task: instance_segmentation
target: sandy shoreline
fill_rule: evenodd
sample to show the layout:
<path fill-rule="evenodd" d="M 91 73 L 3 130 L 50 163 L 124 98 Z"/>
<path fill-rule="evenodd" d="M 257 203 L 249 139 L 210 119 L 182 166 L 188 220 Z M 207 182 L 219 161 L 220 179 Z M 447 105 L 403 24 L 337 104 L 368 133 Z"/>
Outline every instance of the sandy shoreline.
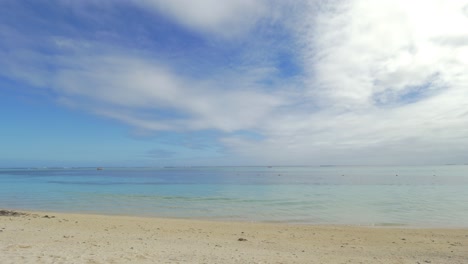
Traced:
<path fill-rule="evenodd" d="M 425 229 L 298 225 L 259 223 L 225 222 L 135 217 L 76 214 L 26 212 L 17 216 L 5 212 L 0 218 L 0 263 L 414 263 L 468 263 L 468 229 Z"/>

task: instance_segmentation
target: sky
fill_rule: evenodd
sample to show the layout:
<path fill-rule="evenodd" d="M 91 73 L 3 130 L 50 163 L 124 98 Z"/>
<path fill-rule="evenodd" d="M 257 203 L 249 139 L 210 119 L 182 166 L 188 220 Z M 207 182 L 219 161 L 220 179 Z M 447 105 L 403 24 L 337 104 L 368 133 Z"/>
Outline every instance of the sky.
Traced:
<path fill-rule="evenodd" d="M 0 167 L 47 166 L 204 166 L 275 165 L 407 165 L 468 164 L 468 0 L 309 0 L 223 0 L 81 0 L 1 0 L 0 6 Z"/>

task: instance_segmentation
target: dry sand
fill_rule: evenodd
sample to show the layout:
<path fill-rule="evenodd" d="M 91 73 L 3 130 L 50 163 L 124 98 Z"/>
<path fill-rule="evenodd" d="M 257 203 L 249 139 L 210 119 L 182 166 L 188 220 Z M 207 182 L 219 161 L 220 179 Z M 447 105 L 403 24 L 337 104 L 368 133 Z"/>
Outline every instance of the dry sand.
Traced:
<path fill-rule="evenodd" d="M 468 229 L 423 229 L 328 226 L 225 222 L 118 216 L 51 213 L 27 213 L 20 215 L 12 215 L 10 210 L 0 213 L 0 263 L 190 263 L 410 263 L 414 264 L 439 263 L 468 263 Z"/>

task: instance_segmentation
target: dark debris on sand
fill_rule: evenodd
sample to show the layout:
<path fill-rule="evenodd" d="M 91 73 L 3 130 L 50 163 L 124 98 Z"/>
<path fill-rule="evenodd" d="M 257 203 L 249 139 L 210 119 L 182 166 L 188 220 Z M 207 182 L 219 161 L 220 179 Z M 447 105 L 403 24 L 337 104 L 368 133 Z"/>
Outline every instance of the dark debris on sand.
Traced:
<path fill-rule="evenodd" d="M 0 216 L 23 216 L 28 214 L 24 213 L 8 210 L 0 210 Z"/>
<path fill-rule="evenodd" d="M 55 218 L 55 216 L 44 215 L 42 218 Z"/>

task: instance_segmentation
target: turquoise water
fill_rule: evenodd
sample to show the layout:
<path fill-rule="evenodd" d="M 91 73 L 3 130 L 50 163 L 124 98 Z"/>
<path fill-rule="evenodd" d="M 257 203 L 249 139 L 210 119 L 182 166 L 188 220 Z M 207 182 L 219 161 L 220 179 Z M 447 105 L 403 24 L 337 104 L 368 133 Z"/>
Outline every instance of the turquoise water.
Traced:
<path fill-rule="evenodd" d="M 177 168 L 105 168 L 101 171 L 94 168 L 52 169 L 0 169 L 0 208 L 49 211 L 97 213 L 242 221 L 262 221 L 321 224 L 429 226 L 452 227 L 468 227 L 468 166 L 428 166 L 424 167 L 199 167 Z"/>

